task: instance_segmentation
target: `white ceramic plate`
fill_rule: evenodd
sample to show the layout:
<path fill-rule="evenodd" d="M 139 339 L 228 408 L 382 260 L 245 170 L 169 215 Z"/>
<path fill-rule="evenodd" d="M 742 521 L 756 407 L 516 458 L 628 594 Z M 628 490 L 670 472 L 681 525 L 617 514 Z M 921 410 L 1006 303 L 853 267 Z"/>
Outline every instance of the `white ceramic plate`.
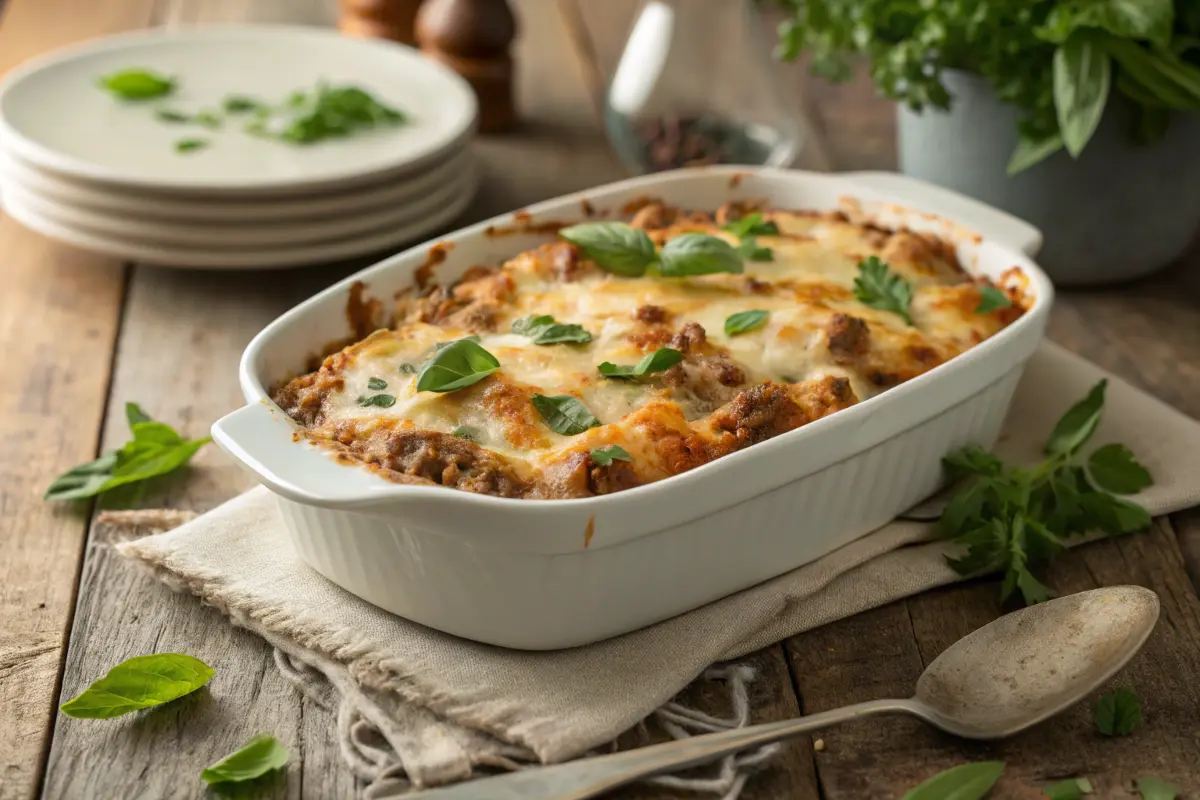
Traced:
<path fill-rule="evenodd" d="M 471 151 L 465 149 L 455 151 L 448 159 L 431 164 L 427 171 L 401 176 L 388 176 L 378 185 L 366 185 L 346 191 L 320 191 L 315 194 L 266 200 L 231 198 L 216 199 L 113 189 L 100 184 L 68 178 L 45 171 L 13 154 L 0 152 L 0 186 L 16 185 L 58 203 L 86 210 L 125 216 L 135 215 L 149 219 L 193 223 L 206 222 L 267 223 L 353 213 L 390 205 L 400 205 L 419 200 L 439 187 L 458 179 L 475 168 Z"/>
<path fill-rule="evenodd" d="M 195 248 L 161 246 L 87 232 L 48 219 L 7 194 L 3 196 L 4 211 L 20 223 L 48 237 L 85 249 L 144 264 L 171 267 L 232 270 L 278 268 L 336 261 L 392 249 L 402 244 L 414 242 L 449 225 L 467 208 L 475 194 L 478 182 L 473 176 L 461 194 L 430 210 L 429 216 L 405 224 L 388 226 L 348 238 L 301 246 L 235 249 Z"/>
<path fill-rule="evenodd" d="M 382 207 L 353 212 L 327 215 L 321 218 L 267 223 L 244 220 L 240 223 L 205 223 L 170 222 L 143 218 L 134 215 L 93 211 L 72 206 L 47 197 L 21 184 L 8 183 L 3 186 L 4 198 L 53 223 L 79 231 L 133 243 L 190 249 L 251 249 L 321 243 L 421 221 L 464 194 L 476 181 L 474 170 L 468 170 L 429 192 L 423 197 L 406 204 L 387 204 Z"/>
<path fill-rule="evenodd" d="M 369 183 L 386 174 L 412 170 L 459 144 L 472 132 L 477 114 L 475 97 L 465 80 L 411 48 L 381 40 L 345 37 L 323 28 L 279 26 L 209 26 L 152 30 L 103 38 L 49 53 L 10 73 L 0 86 L 0 131 L 5 147 L 47 170 L 122 186 L 223 194 L 276 193 Z M 295 90 L 313 90 L 322 79 L 333 85 L 354 84 L 410 116 L 411 123 L 303 146 L 248 135 L 232 118 L 218 131 L 157 121 L 152 110 L 159 105 L 187 113 L 220 108 L 224 96 L 237 93 L 280 104 Z M 176 91 L 162 101 L 125 102 L 96 86 L 100 77 L 138 66 L 178 79 Z M 184 154 L 176 153 L 176 142 L 191 137 L 210 139 L 210 147 Z"/>

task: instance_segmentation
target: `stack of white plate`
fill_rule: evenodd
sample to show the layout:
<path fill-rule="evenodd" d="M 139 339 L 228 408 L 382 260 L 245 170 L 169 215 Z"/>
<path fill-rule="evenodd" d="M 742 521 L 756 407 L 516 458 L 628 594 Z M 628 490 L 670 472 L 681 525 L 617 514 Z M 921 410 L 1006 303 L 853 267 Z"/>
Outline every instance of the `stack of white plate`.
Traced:
<path fill-rule="evenodd" d="M 264 268 L 330 261 L 399 247 L 449 226 L 469 206 L 479 178 L 468 147 L 478 117 L 475 96 L 463 79 L 412 49 L 384 41 L 346 38 L 324 29 L 277 26 L 211 27 L 151 30 L 96 40 L 31 61 L 9 75 L 0 86 L 0 191 L 5 211 L 29 228 L 79 247 L 141 262 L 169 266 L 216 268 Z M 232 94 L 282 105 L 295 91 L 313 92 L 322 81 L 331 86 L 355 85 L 408 117 L 404 124 L 380 126 L 351 136 L 301 145 L 248 134 L 244 115 L 224 114 L 218 129 L 157 119 L 159 108 L 190 115 L 217 108 Z M 167 98 L 138 101 L 120 100 L 98 86 L 100 77 L 139 67 L 175 79 L 176 87 Z M 204 147 L 181 152 L 177 145 L 184 139 L 204 140 Z"/>

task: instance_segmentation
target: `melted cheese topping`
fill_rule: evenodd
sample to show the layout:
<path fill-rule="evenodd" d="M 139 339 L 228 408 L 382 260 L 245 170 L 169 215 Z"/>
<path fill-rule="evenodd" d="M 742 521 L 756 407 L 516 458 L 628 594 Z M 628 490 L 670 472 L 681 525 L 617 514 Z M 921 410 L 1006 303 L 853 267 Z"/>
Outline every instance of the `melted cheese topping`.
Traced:
<path fill-rule="evenodd" d="M 607 273 L 563 241 L 518 255 L 498 269 L 474 268 L 456 286 L 398 300 L 394 328 L 376 332 L 326 361 L 319 374 L 320 397 L 303 406 L 285 386 L 280 404 L 308 427 L 310 437 L 339 442 L 373 463 L 390 463 L 396 446 L 361 445 L 380 431 L 460 432 L 510 466 L 518 477 L 533 481 L 553 465 L 597 447 L 617 443 L 632 455 L 636 483 L 661 479 L 736 448 L 728 436 L 744 437 L 741 405 L 730 411 L 732 401 L 751 387 L 779 385 L 806 415 L 798 424 L 877 393 L 934 367 L 996 333 L 1022 313 L 1020 289 L 1009 289 L 1015 308 L 976 314 L 982 288 L 961 271 L 949 245 L 930 237 L 855 224 L 840 216 L 773 211 L 763 215 L 778 226 L 779 236 L 756 236 L 758 245 L 773 251 L 773 261 L 745 262 L 744 272 L 673 279 L 651 276 L 632 278 Z M 500 371 L 468 388 L 448 393 L 416 392 L 417 372 L 433 353 L 436 344 L 471 335 L 501 362 Z M 854 297 L 859 261 L 875 254 L 912 285 L 911 326 L 897 313 L 871 308 Z M 549 429 L 529 399 L 535 394 L 576 396 L 603 425 L 568 437 Z M 529 315 L 552 315 L 557 322 L 582 325 L 593 337 L 591 343 L 538 345 L 511 330 L 513 321 Z M 606 379 L 596 370 L 601 361 L 630 365 L 665 345 L 685 351 L 685 361 L 673 370 L 636 381 Z M 683 232 L 698 231 L 739 243 L 719 226 L 693 217 L 648 231 L 658 245 Z M 754 308 L 769 312 L 765 326 L 731 337 L 723 329 L 728 316 Z M 384 380 L 396 403 L 388 408 L 362 404 L 371 377 Z M 848 382 L 852 395 L 830 400 Z M 760 392 L 742 403 L 765 403 Z M 708 450 L 698 456 L 698 439 Z"/>

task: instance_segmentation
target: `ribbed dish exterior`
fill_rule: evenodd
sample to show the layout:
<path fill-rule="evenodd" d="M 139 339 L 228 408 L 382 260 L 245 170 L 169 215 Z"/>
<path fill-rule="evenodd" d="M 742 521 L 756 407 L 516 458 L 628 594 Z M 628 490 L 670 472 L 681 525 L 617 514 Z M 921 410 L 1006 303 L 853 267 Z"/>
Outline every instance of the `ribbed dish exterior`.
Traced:
<path fill-rule="evenodd" d="M 279 498 L 281 510 L 298 554 L 322 575 L 372 603 L 415 622 L 467 638 L 519 649 L 553 649 L 585 644 L 634 630 L 695 608 L 808 563 L 882 525 L 937 490 L 943 479 L 940 456 L 968 443 L 994 444 L 1023 369 L 1023 363 L 962 403 L 882 443 L 817 472 L 710 515 L 610 547 L 553 555 L 513 551 L 453 535 L 409 527 L 400 519 L 319 508 Z"/>

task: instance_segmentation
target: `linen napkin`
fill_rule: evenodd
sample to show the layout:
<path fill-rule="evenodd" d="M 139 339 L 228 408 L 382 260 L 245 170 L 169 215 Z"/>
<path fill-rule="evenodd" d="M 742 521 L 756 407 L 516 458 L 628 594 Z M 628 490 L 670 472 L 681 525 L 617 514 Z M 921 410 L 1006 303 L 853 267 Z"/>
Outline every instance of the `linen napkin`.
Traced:
<path fill-rule="evenodd" d="M 945 542 L 932 541 L 931 523 L 898 520 L 808 565 L 678 617 L 599 643 L 559 652 L 514 651 L 457 638 L 392 615 L 344 591 L 307 567 L 293 553 L 271 494 L 258 487 L 171 531 L 120 544 L 119 550 L 177 590 L 192 593 L 275 646 L 280 669 L 319 702 L 337 707 L 343 754 L 359 776 L 371 783 L 367 797 L 390 797 L 410 789 L 462 780 L 489 768 L 513 769 L 528 761 L 559 762 L 611 744 L 618 735 L 652 715 L 674 736 L 747 724 L 745 685 L 754 675 L 736 664 L 711 675 L 727 681 L 735 713 L 730 720 L 715 719 L 672 703 L 672 698 L 714 663 L 731 661 L 789 636 L 961 578 L 944 563 Z M 1094 443 L 1127 443 L 1157 482 L 1135 499 L 1157 515 L 1200 504 L 1200 424 L 1055 345 L 1045 345 L 1032 359 L 1019 388 L 997 450 L 1008 460 L 1033 461 L 1058 417 L 1103 376 L 1109 379 L 1106 407 Z M 771 754 L 763 751 L 725 761 L 715 778 L 683 785 L 735 795 L 748 769 Z"/>

